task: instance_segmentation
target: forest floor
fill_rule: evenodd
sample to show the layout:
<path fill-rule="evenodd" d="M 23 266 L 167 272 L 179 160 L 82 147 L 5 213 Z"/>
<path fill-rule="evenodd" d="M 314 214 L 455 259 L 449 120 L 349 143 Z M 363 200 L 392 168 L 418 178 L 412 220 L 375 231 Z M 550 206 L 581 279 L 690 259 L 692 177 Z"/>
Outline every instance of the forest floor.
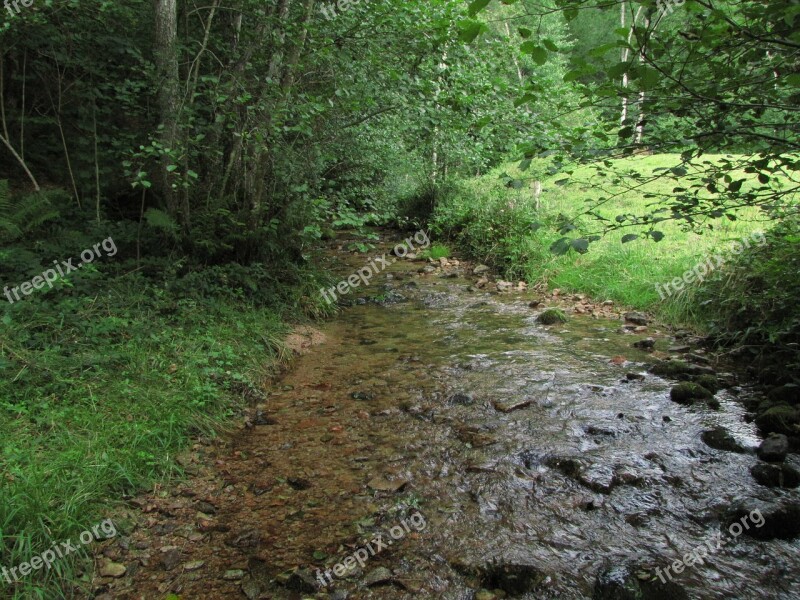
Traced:
<path fill-rule="evenodd" d="M 752 392 L 683 332 L 668 332 L 647 317 L 606 302 L 499 281 L 477 265 L 455 259 L 429 260 L 411 255 L 395 261 L 366 285 L 350 293 L 339 316 L 318 328 L 297 329 L 290 341 L 297 354 L 292 368 L 265 391 L 267 399 L 253 406 L 234 434 L 218 439 L 200 438 L 180 460 L 188 477 L 129 500 L 116 517 L 123 535 L 97 546 L 96 599 L 337 598 L 590 598 L 599 591 L 612 598 L 618 578 L 601 576 L 610 569 L 651 598 L 792 598 L 800 594 L 800 555 L 794 542 L 737 537 L 707 561 L 662 582 L 655 573 L 716 534 L 742 497 L 767 511 L 788 499 L 787 492 L 757 485 L 749 473 L 759 439 L 741 404 Z M 712 401 L 686 405 L 670 401 L 670 382 L 649 372 L 651 366 L 680 356 L 695 375 L 715 376 L 723 386 Z M 327 254 L 332 270 L 345 278 L 370 260 L 346 251 L 342 235 Z M 714 449 L 705 442 L 718 427 L 727 431 L 730 451 Z M 537 319 L 548 308 L 561 308 L 569 321 L 546 326 Z M 384 230 L 374 256 L 386 253 L 402 236 Z"/>

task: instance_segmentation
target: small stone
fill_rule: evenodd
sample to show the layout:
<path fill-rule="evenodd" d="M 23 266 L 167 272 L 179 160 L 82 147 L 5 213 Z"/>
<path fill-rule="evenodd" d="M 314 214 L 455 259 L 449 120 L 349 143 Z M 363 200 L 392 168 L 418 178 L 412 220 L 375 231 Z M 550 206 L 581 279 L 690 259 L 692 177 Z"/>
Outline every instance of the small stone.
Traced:
<path fill-rule="evenodd" d="M 498 292 L 503 292 L 510 291 L 514 286 L 512 282 L 511 282 L 501 280 L 496 282 L 496 287 Z"/>
<path fill-rule="evenodd" d="M 127 568 L 123 565 L 119 563 L 110 562 L 106 562 L 100 569 L 100 575 L 104 577 L 119 578 L 125 575 Z"/>
<path fill-rule="evenodd" d="M 382 477 L 375 477 L 367 483 L 368 487 L 376 491 L 394 492 L 393 493 L 401 491 L 409 482 L 403 479 L 398 479 L 393 481 L 389 481 Z"/>
<path fill-rule="evenodd" d="M 164 571 L 171 571 L 179 565 L 181 561 L 181 552 L 177 549 L 172 549 L 163 553 L 160 560 L 160 565 Z"/>
<path fill-rule="evenodd" d="M 194 571 L 200 569 L 206 562 L 202 560 L 198 560 L 196 561 L 191 561 L 183 564 L 183 569 L 186 571 Z"/>
<path fill-rule="evenodd" d="M 301 569 L 297 568 L 291 573 L 286 581 L 285 586 L 287 589 L 303 593 L 314 593 L 319 589 L 320 585 L 318 581 L 309 569 Z"/>
<path fill-rule="evenodd" d="M 244 571 L 240 569 L 229 569 L 223 574 L 222 578 L 227 581 L 234 581 L 242 579 L 244 576 Z"/>
<path fill-rule="evenodd" d="M 672 346 L 668 348 L 668 352 L 673 353 L 680 353 L 682 354 L 690 351 L 691 347 L 687 345 L 684 345 L 680 346 Z"/>
<path fill-rule="evenodd" d="M 486 266 L 488 265 L 478 264 L 473 270 L 473 275 L 479 276 L 484 274 L 490 271 L 490 267 Z"/>
<path fill-rule="evenodd" d="M 388 583 L 394 578 L 392 573 L 387 567 L 378 567 L 366 575 L 363 582 L 365 587 L 370 587 L 382 584 Z"/>
<path fill-rule="evenodd" d="M 634 342 L 633 347 L 644 350 L 648 350 L 653 351 L 655 344 L 655 339 L 649 336 L 648 338 Z"/>
<path fill-rule="evenodd" d="M 625 321 L 637 325 L 641 326 L 645 326 L 649 324 L 649 320 L 647 316 L 642 313 L 638 312 L 629 312 L 624 315 Z"/>
<path fill-rule="evenodd" d="M 293 477 L 289 477 L 286 481 L 289 486 L 298 491 L 306 490 L 312 487 L 311 482 L 305 479 L 301 478 Z"/>

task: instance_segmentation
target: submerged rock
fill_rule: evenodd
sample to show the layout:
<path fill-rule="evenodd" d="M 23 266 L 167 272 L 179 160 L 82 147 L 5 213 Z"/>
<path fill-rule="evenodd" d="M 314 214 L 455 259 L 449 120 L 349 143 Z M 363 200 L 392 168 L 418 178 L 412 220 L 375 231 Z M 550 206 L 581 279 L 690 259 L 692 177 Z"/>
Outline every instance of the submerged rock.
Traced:
<path fill-rule="evenodd" d="M 790 540 L 800 536 L 800 500 L 786 500 L 772 504 L 753 498 L 746 498 L 734 501 L 724 516 L 723 521 L 724 525 L 729 532 L 738 522 L 743 534 L 761 540 L 768 540 L 777 539 Z M 741 526 L 745 522 L 749 527 Z"/>
<path fill-rule="evenodd" d="M 617 482 L 614 470 L 606 465 L 595 464 L 583 459 L 560 456 L 552 456 L 544 459 L 544 464 L 559 471 L 566 476 L 572 478 L 582 485 L 598 493 L 609 494 Z"/>
<path fill-rule="evenodd" d="M 751 468 L 751 473 L 755 480 L 760 484 L 768 487 L 791 488 L 796 488 L 800 483 L 800 473 L 794 467 L 784 464 L 780 464 L 758 463 Z"/>
<path fill-rule="evenodd" d="M 704 443 L 710 447 L 719 450 L 740 453 L 745 453 L 746 449 L 741 446 L 724 427 L 716 427 L 712 429 L 704 431 L 701 436 Z"/>
<path fill-rule="evenodd" d="M 482 589 L 484 597 L 502 598 L 507 594 L 514 597 L 534 591 L 550 577 L 536 565 L 516 559 L 496 560 L 477 565 L 464 563 L 460 558 L 450 563 L 454 570 L 471 580 L 471 584 Z"/>
<path fill-rule="evenodd" d="M 471 405 L 474 401 L 472 396 L 470 394 L 459 392 L 452 394 L 448 399 L 449 404 L 465 406 Z"/>
<path fill-rule="evenodd" d="M 499 589 L 511 595 L 519 595 L 535 591 L 538 586 L 548 577 L 535 566 L 516 562 L 492 565 L 484 567 L 481 579 L 483 587 L 491 589 Z"/>
<path fill-rule="evenodd" d="M 622 565 L 607 567 L 600 571 L 596 580 L 592 600 L 689 600 L 689 594 L 678 584 L 671 581 L 662 582 L 659 578 L 639 577 L 634 572 L 635 568 Z"/>

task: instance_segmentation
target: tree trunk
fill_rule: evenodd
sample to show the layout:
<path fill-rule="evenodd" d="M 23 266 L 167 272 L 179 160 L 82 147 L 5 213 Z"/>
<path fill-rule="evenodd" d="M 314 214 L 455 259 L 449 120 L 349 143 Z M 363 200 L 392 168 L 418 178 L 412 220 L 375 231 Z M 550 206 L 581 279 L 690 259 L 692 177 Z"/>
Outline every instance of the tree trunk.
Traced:
<path fill-rule="evenodd" d="M 621 119 L 620 122 L 623 127 L 628 115 L 628 96 L 623 91 Z M 643 7 L 639 7 L 635 15 L 628 34 L 628 44 L 631 43 L 635 29 L 636 24 L 641 13 Z M 621 28 L 625 28 L 626 19 L 625 18 L 625 13 L 627 4 L 623 1 L 621 4 Z M 627 62 L 629 55 L 629 48 L 623 48 L 621 55 L 621 62 Z M 622 87 L 627 89 L 629 79 L 627 71 L 623 74 Z"/>
<path fill-rule="evenodd" d="M 177 36 L 178 16 L 176 0 L 155 0 L 156 4 L 155 58 L 159 85 L 158 100 L 162 129 L 161 140 L 166 153 L 162 156 L 159 186 L 169 212 L 173 218 L 179 218 L 184 230 L 188 229 L 189 215 L 179 209 L 179 197 L 177 191 L 172 187 L 173 178 L 167 168 L 174 163 L 176 147 L 179 113 L 179 91 L 180 87 L 177 45 Z"/>

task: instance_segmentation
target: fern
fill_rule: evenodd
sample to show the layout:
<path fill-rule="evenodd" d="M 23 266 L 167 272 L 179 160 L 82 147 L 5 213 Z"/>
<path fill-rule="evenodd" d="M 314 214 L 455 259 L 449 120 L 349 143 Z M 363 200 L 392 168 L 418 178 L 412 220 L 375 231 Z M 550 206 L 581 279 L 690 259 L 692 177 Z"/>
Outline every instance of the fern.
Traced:
<path fill-rule="evenodd" d="M 173 238 L 177 237 L 178 226 L 171 216 L 161 210 L 153 208 L 149 208 L 143 215 L 149 226 L 162 231 L 166 233 Z"/>
<path fill-rule="evenodd" d="M 26 233 L 39 227 L 44 223 L 59 217 L 59 212 L 51 204 L 46 194 L 42 192 L 33 193 L 15 200 L 12 199 L 7 180 L 0 180 L 0 243 L 9 243 L 21 237 Z"/>

